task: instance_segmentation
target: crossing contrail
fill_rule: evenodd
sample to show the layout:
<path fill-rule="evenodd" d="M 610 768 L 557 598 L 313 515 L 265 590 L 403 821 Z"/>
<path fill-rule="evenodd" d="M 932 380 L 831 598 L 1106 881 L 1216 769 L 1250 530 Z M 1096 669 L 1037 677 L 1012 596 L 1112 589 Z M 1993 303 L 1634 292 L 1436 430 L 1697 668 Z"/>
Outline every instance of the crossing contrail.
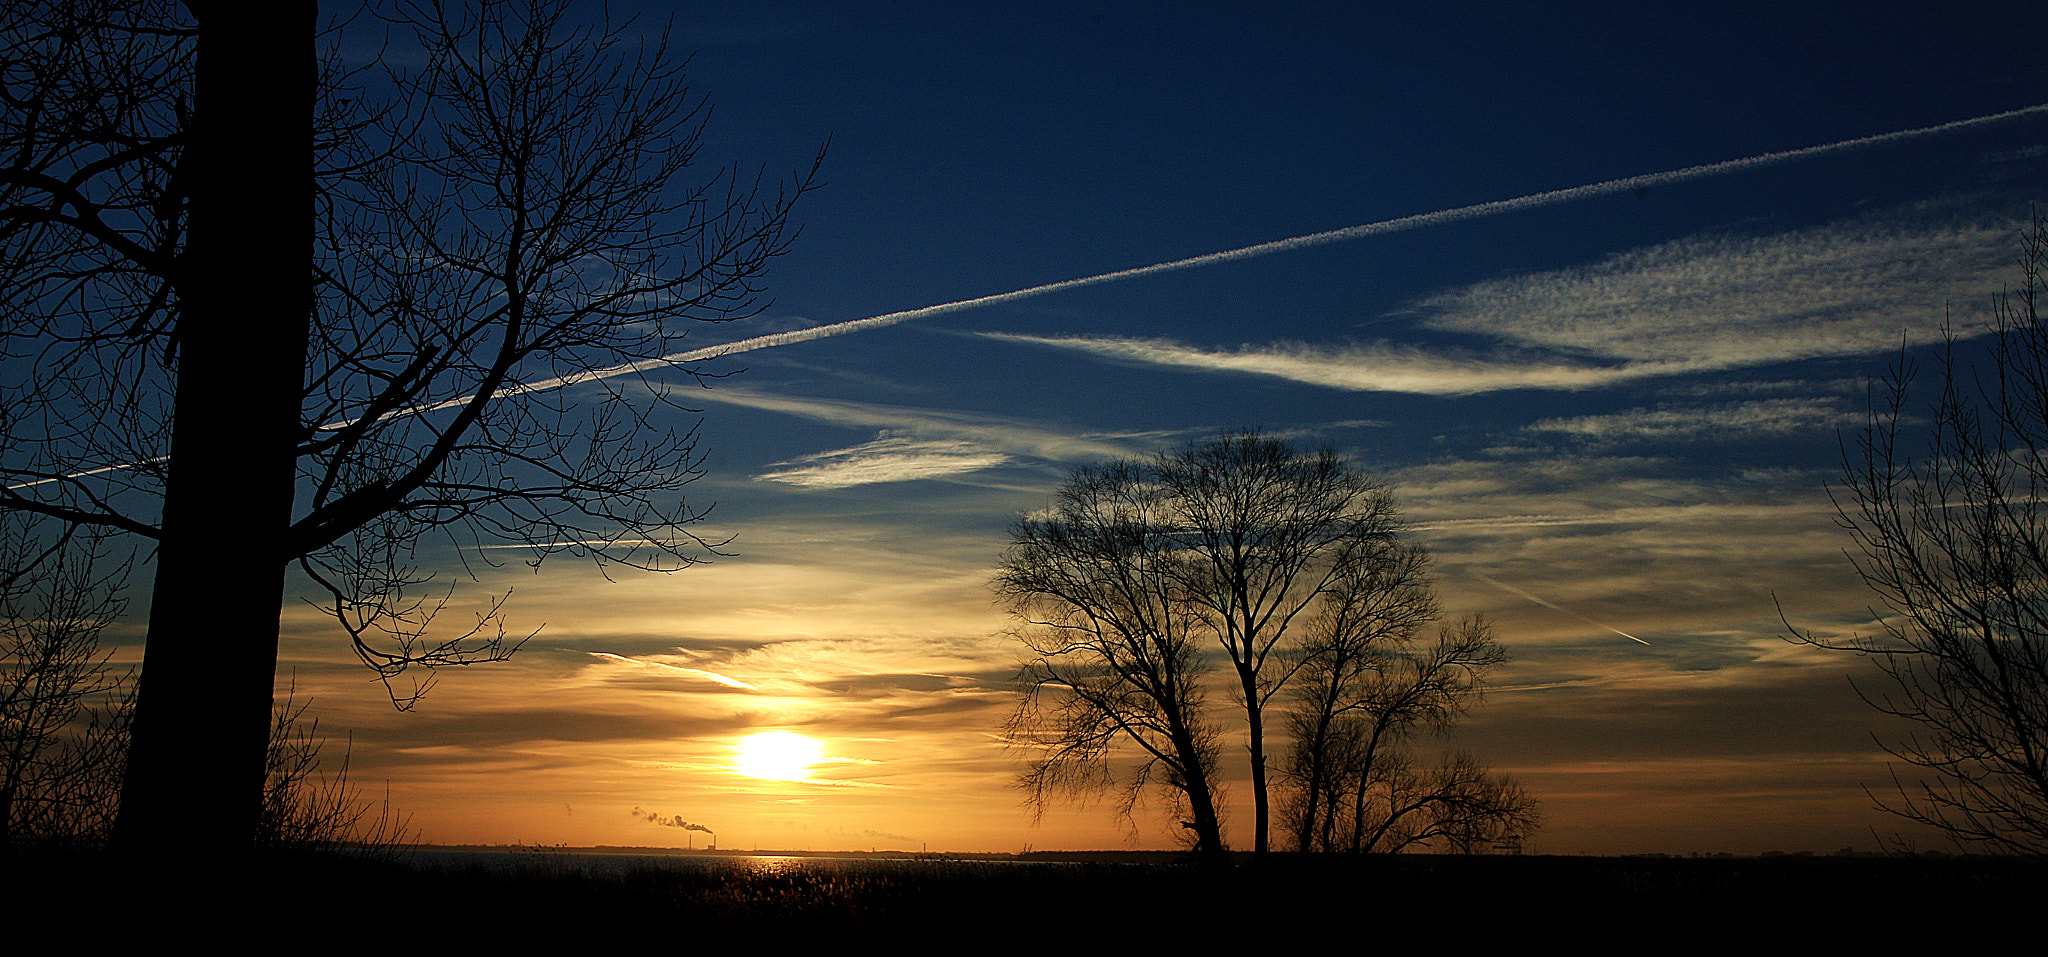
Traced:
<path fill-rule="evenodd" d="M 2048 103 L 1957 121 L 1624 178 L 1391 219 L 994 294 L 809 328 L 765 335 L 564 376 L 503 387 L 495 395 L 506 397 L 548 391 L 586 382 L 873 329 L 1100 284 L 1242 260 L 1417 228 L 1560 204 L 1642 188 L 1675 183 L 1983 126 L 2048 112 Z M 387 418 L 419 414 L 466 404 L 473 396 L 387 413 Z M 14 490 L 57 480 L 48 478 L 7 486 Z M 323 425 L 328 430 L 346 427 L 353 419 Z M 109 466 L 94 471 L 105 471 L 133 466 Z"/>
<path fill-rule="evenodd" d="M 1474 575 L 1480 580 L 1500 589 L 1522 597 L 1532 602 L 1578 619 L 1647 646 L 1651 644 L 1633 635 L 1541 598 L 1515 587 L 1505 584 L 1483 575 Z"/>

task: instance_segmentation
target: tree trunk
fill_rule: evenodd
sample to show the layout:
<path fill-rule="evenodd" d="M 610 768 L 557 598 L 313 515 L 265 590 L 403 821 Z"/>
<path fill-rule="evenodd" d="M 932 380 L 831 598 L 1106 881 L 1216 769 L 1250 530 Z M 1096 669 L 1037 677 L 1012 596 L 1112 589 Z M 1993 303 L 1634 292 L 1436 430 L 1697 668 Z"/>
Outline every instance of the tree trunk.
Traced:
<path fill-rule="evenodd" d="M 1294 849 L 1301 852 L 1315 851 L 1314 839 L 1323 787 L 1321 777 L 1321 761 L 1311 755 L 1308 759 L 1309 765 L 1304 775 L 1305 784 L 1302 789 L 1302 807 L 1298 815 L 1293 821 L 1293 841 Z"/>
<path fill-rule="evenodd" d="M 1330 707 L 1320 702 L 1314 725 L 1298 753 L 1306 766 L 1301 771 L 1303 782 L 1303 807 L 1295 823 L 1294 849 L 1300 852 L 1329 850 L 1329 829 L 1323 822 L 1326 817 L 1334 817 L 1334 807 L 1328 804 L 1334 800 L 1329 768 L 1332 761 Z"/>
<path fill-rule="evenodd" d="M 220 6 L 191 1 L 200 25 L 193 117 L 179 172 L 190 200 L 186 242 L 174 279 L 179 305 L 173 436 L 144 662 L 115 840 L 130 851 L 250 847 L 260 803 L 276 661 L 310 314 L 314 216 L 312 120 L 315 93 L 314 2 Z"/>
<path fill-rule="evenodd" d="M 1199 761 L 1199 755 L 1191 748 L 1183 748 L 1181 752 L 1188 762 L 1188 787 L 1186 791 L 1193 821 L 1189 822 L 1196 836 L 1196 852 L 1199 859 L 1212 864 L 1224 864 L 1229 860 L 1221 836 L 1220 816 L 1215 806 L 1211 782 Z"/>
<path fill-rule="evenodd" d="M 1227 862 L 1227 854 L 1221 838 L 1220 820 L 1205 780 L 1202 787 L 1190 790 L 1190 801 L 1197 841 L 1196 851 L 1199 858 L 1214 863 Z"/>
<path fill-rule="evenodd" d="M 1255 811 L 1254 836 L 1254 858 L 1263 859 L 1269 850 L 1269 829 L 1270 807 L 1263 737 L 1263 711 L 1259 703 L 1256 674 L 1240 665 L 1241 684 L 1246 701 L 1251 773 Z"/>

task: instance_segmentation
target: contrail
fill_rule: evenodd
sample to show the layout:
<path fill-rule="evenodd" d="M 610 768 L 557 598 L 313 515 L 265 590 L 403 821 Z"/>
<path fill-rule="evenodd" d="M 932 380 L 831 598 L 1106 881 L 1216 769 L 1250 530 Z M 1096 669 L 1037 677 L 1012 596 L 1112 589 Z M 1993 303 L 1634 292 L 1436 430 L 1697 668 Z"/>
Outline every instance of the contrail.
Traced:
<path fill-rule="evenodd" d="M 593 651 L 586 654 L 608 660 L 650 668 L 657 668 L 706 679 L 725 686 L 737 689 L 759 691 L 759 688 L 743 681 L 710 671 L 667 664 L 662 662 L 639 659 L 605 652 Z"/>
<path fill-rule="evenodd" d="M 1559 204 L 1641 188 L 1674 183 L 2002 122 L 2048 112 L 2048 103 L 1959 121 L 1660 172 L 1640 175 L 1370 223 L 985 296 L 743 340 L 589 372 L 507 388 L 502 394 L 539 391 L 655 368 L 829 337 L 1099 284 L 1241 260 L 1416 228 Z"/>
<path fill-rule="evenodd" d="M 1651 186 L 1664 185 L 1840 152 L 1947 133 L 2048 112 L 2048 103 L 1964 120 L 1612 180 L 1325 231 L 1218 252 L 1051 283 L 1001 293 L 752 338 L 579 373 L 503 387 L 495 394 L 510 397 L 687 363 L 851 333 L 1120 280 L 1202 267 L 1434 225 L 1554 205 Z M 468 403 L 474 396 L 388 413 L 387 417 L 421 414 Z M 16 490 L 57 480 L 41 479 L 7 487 Z M 352 419 L 323 425 L 324 430 L 343 428 Z M 110 466 L 95 471 L 132 467 Z"/>
<path fill-rule="evenodd" d="M 62 479 L 55 477 L 36 479 L 6 486 L 9 491 L 27 488 L 67 479 L 76 479 L 106 472 L 127 470 L 142 465 L 168 461 L 169 455 L 162 455 L 136 462 L 102 466 L 64 475 Z"/>
<path fill-rule="evenodd" d="M 1515 587 L 1505 584 L 1483 575 L 1474 575 L 1480 580 L 1500 589 L 1522 597 L 1530 601 L 1596 626 L 1647 646 L 1651 644 L 1633 635 L 1541 598 Z"/>

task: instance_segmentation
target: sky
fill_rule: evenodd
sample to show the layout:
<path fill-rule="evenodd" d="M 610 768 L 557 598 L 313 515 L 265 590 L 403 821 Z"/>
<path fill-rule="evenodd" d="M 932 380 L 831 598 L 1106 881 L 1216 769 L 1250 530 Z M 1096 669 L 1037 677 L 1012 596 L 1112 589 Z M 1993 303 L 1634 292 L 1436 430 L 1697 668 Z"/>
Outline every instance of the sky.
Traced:
<path fill-rule="evenodd" d="M 1825 489 L 1839 474 L 1838 434 L 1862 423 L 1867 384 L 1900 356 L 1930 357 L 1946 320 L 1974 348 L 1992 293 L 2016 282 L 2017 230 L 2048 184 L 2048 112 L 1522 203 L 1338 240 L 1076 287 L 732 354 L 652 377 L 699 410 L 706 475 L 688 491 L 728 554 L 672 575 L 603 572 L 569 561 L 491 566 L 434 553 L 456 582 L 448 623 L 506 593 L 509 625 L 534 635 L 511 661 L 446 672 L 414 710 L 400 714 L 315 607 L 287 602 L 282 668 L 369 796 L 404 811 L 427 842 L 963 851 L 1178 846 L 1161 802 L 1121 821 L 1105 802 L 1032 813 L 1012 784 L 1024 756 L 1001 739 L 1020 651 L 988 586 L 1012 521 L 1047 502 L 1075 466 L 1140 456 L 1242 427 L 1337 451 L 1395 489 L 1413 539 L 1431 549 L 1447 615 L 1486 614 L 1511 654 L 1482 705 L 1445 742 L 1516 778 L 1543 806 L 1534 854 L 1832 851 L 1901 831 L 1865 793 L 1891 781 L 1876 735 L 1893 734 L 1850 684 L 1869 663 L 1787 643 L 1787 622 L 1833 636 L 1868 628 L 1873 616 Z M 2031 3 L 1839 4 L 1440 4 L 1392 13 L 1364 4 L 762 4 L 613 3 L 613 14 L 673 19 L 694 83 L 714 101 L 705 161 L 795 172 L 829 139 L 820 188 L 797 208 L 802 234 L 769 276 L 766 312 L 692 336 L 704 348 L 1416 216 L 2048 105 L 2047 12 Z M 815 739 L 822 755 L 800 782 L 739 774 L 742 738 L 779 729 Z M 1228 841 L 1249 847 L 1249 777 L 1239 739 L 1226 751 Z"/>

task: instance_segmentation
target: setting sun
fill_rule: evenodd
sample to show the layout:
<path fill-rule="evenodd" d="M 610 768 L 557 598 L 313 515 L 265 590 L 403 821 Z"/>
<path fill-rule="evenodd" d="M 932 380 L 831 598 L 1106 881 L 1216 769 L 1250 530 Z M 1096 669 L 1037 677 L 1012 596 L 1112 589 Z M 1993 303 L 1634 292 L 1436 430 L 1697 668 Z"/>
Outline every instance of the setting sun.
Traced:
<path fill-rule="evenodd" d="M 823 759 L 822 745 L 814 739 L 788 731 L 767 731 L 744 738 L 738 746 L 737 771 L 746 776 L 767 780 L 800 781 L 809 779 L 810 768 Z"/>

